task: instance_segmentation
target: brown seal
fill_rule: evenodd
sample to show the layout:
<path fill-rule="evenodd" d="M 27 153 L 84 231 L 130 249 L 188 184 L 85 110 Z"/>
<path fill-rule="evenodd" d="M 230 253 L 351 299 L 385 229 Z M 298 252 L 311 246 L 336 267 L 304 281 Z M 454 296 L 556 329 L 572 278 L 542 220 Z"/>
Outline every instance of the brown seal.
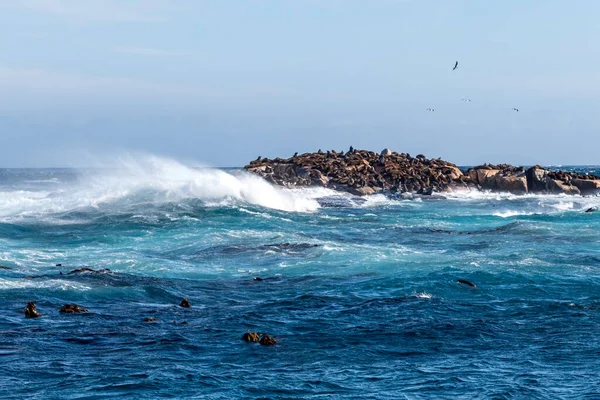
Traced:
<path fill-rule="evenodd" d="M 26 307 L 25 310 L 25 314 L 26 318 L 37 318 L 41 316 L 42 315 L 38 313 L 36 305 L 34 302 L 29 302 Z"/>
<path fill-rule="evenodd" d="M 63 305 L 59 311 L 59 312 L 64 313 L 84 313 L 89 311 L 87 309 L 77 305 L 73 304 L 66 304 L 64 305 Z"/>
<path fill-rule="evenodd" d="M 180 304 L 180 306 L 186 308 L 190 308 L 191 306 L 191 304 L 187 298 L 183 298 Z"/>

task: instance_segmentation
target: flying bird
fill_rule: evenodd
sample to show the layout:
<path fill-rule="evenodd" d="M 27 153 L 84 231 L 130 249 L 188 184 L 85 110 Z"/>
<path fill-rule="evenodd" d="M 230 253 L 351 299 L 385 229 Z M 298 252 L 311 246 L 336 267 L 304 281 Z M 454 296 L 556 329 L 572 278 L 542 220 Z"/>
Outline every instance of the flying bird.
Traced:
<path fill-rule="evenodd" d="M 471 99 L 470 99 L 465 98 L 461 99 L 461 101 L 466 102 L 471 102 Z"/>
<path fill-rule="evenodd" d="M 433 108 L 428 108 L 425 110 L 431 112 L 435 111 Z"/>
<path fill-rule="evenodd" d="M 519 112 L 519 109 L 517 108 L 513 108 L 513 111 L 518 112 Z"/>
<path fill-rule="evenodd" d="M 458 61 L 456 61 L 455 65 L 453 69 L 453 70 L 457 69 L 458 65 Z"/>

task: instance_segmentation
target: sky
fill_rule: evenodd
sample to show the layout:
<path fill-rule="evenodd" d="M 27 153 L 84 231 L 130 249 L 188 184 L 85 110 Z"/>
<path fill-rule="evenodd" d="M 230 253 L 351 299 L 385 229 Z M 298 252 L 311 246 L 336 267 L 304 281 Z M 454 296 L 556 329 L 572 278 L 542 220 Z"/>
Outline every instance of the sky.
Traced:
<path fill-rule="evenodd" d="M 124 151 L 145 152 L 199 164 L 218 166 L 242 166 L 257 157 L 289 157 L 294 153 L 353 147 L 378 151 L 385 149 L 442 158 L 460 165 L 503 162 L 532 165 L 600 164 L 600 53 L 598 49 L 600 4 L 597 0 L 505 0 L 501 1 L 455 0 L 0 0 L 0 167 L 39 167 L 88 166 L 90 154 L 101 156 Z"/>

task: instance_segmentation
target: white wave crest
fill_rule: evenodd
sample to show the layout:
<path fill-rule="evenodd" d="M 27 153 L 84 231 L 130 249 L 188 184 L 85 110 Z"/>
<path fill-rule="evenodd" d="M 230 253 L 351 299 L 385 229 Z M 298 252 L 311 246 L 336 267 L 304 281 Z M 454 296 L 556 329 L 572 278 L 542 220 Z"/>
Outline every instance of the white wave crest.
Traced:
<path fill-rule="evenodd" d="M 17 216 L 33 216 L 63 212 L 88 207 L 100 208 L 149 203 L 175 202 L 187 199 L 199 199 L 209 206 L 216 205 L 249 204 L 284 211 L 305 212 L 314 211 L 320 207 L 316 199 L 321 192 L 312 193 L 308 190 L 297 191 L 275 187 L 259 177 L 239 171 L 231 173 L 220 169 L 191 167 L 170 159 L 151 155 L 126 155 L 112 161 L 100 163 L 100 168 L 81 172 L 77 182 L 64 185 L 53 191 L 8 191 L 0 192 L 0 218 L 9 218 Z"/>
<path fill-rule="evenodd" d="M 507 218 L 517 216 L 521 216 L 532 215 L 535 213 L 529 212 L 522 212 L 514 210 L 507 210 L 509 211 L 497 212 L 496 212 L 491 215 L 503 218 Z"/>
<path fill-rule="evenodd" d="M 413 295 L 418 298 L 425 299 L 431 299 L 433 296 L 430 294 L 426 292 L 421 292 L 419 293 L 414 293 Z"/>

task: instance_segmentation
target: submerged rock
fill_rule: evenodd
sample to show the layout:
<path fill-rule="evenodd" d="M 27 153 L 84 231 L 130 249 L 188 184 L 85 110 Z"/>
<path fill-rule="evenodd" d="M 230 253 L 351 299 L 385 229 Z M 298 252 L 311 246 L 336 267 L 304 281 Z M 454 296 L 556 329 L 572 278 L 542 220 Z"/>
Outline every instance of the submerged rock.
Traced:
<path fill-rule="evenodd" d="M 37 310 L 36 304 L 33 302 L 29 302 L 26 306 L 25 310 L 25 314 L 26 318 L 37 318 L 41 316 L 41 315 Z"/>
<path fill-rule="evenodd" d="M 63 305 L 59 311 L 59 312 L 64 313 L 85 313 L 89 311 L 87 309 L 77 305 L 73 304 L 66 304 L 64 305 Z"/>
<path fill-rule="evenodd" d="M 187 298 L 184 298 L 181 300 L 180 307 L 189 308 L 191 307 L 191 304 Z"/>

